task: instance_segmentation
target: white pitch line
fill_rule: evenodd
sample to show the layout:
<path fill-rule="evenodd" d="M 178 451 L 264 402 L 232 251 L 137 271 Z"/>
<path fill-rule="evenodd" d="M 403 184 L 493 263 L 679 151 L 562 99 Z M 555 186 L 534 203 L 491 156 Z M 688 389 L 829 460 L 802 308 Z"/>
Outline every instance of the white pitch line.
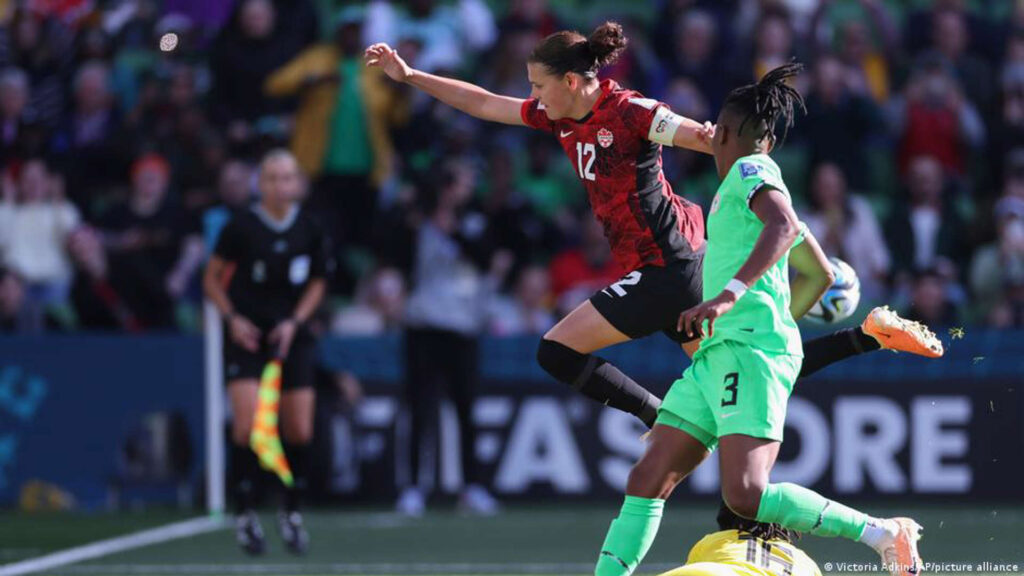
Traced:
<path fill-rule="evenodd" d="M 368 564 L 190 564 L 173 566 L 163 565 L 110 565 L 77 567 L 68 572 L 75 574 L 131 574 L 135 575 L 154 574 L 196 575 L 215 574 L 314 574 L 334 573 L 339 574 L 550 574 L 585 573 L 593 570 L 593 564 L 547 563 L 497 563 L 493 564 L 477 563 L 377 563 Z M 665 569 L 673 567 L 666 564 Z"/>
<path fill-rule="evenodd" d="M 200 517 L 101 541 L 18 562 L 0 566 L 0 576 L 17 576 L 51 569 L 132 549 L 218 530 L 228 525 L 222 518 Z"/>
<path fill-rule="evenodd" d="M 560 574 L 588 574 L 593 572 L 593 563 L 384 563 L 380 564 L 204 564 L 164 565 L 152 564 L 85 566 L 75 567 L 64 573 L 78 575 L 183 576 L 268 575 L 305 575 L 322 574 L 355 575 L 396 574 L 409 576 L 418 575 L 441 575 L 445 576 L 462 575 L 471 576 L 512 574 L 516 575 L 535 574 L 539 575 Z M 653 574 L 676 568 L 679 564 L 656 563 L 642 566 L 643 574 Z M 837 572 L 828 573 L 837 576 L 863 576 L 863 572 Z M 970 576 L 1001 576 L 993 573 L 977 573 Z"/>
<path fill-rule="evenodd" d="M 430 563 L 415 562 L 411 563 L 349 563 L 275 564 L 270 563 L 250 564 L 181 564 L 177 565 L 155 564 L 92 565 L 74 567 L 65 573 L 79 575 L 130 575 L 135 576 L 164 575 L 205 576 L 278 574 L 299 575 L 306 574 L 373 575 L 377 574 L 430 575 L 543 574 L 584 574 L 593 572 L 593 563 L 458 563 Z M 664 572 L 679 565 L 653 563 L 643 566 L 646 572 Z"/>

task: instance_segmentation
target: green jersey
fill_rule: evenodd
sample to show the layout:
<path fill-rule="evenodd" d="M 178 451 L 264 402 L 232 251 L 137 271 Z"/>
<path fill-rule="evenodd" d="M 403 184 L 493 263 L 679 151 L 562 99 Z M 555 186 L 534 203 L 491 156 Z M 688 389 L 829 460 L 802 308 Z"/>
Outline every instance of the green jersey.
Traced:
<path fill-rule="evenodd" d="M 366 116 L 366 109 L 360 85 L 364 65 L 361 59 L 350 58 L 341 60 L 338 69 L 340 80 L 336 102 L 330 123 L 329 143 L 324 157 L 324 171 L 330 174 L 351 175 L 366 175 L 372 171 L 374 160 Z M 336 194 L 344 192 L 335 190 Z"/>
<path fill-rule="evenodd" d="M 749 206 L 757 190 L 765 186 L 775 188 L 790 198 L 789 192 L 782 179 L 779 167 L 768 155 L 759 154 L 741 158 L 732 166 L 714 198 L 707 221 L 708 240 L 703 268 L 703 298 L 708 301 L 719 294 L 747 260 L 763 228 L 763 224 Z M 800 334 L 789 308 L 791 300 L 787 251 L 736 303 L 734 307 L 715 322 L 713 336 L 705 340 L 702 347 L 707 347 L 724 340 L 736 341 L 769 352 L 803 356 Z"/>

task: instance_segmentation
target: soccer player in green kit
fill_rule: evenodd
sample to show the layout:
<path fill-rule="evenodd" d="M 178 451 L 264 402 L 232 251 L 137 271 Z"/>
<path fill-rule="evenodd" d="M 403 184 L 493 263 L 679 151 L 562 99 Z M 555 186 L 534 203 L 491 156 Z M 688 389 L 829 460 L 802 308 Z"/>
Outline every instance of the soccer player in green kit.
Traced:
<path fill-rule="evenodd" d="M 646 452 L 629 474 L 624 504 L 608 531 L 594 572 L 598 576 L 629 576 L 646 554 L 656 535 L 666 497 L 717 445 L 720 449 L 722 496 L 729 507 L 739 516 L 801 532 L 858 540 L 876 549 L 893 576 L 911 576 L 921 571 L 917 545 L 921 526 L 907 518 L 876 519 L 793 484 L 768 482 L 780 448 L 788 399 L 801 367 L 803 352 L 795 319 L 804 315 L 832 281 L 808 281 L 830 266 L 816 241 L 804 231 L 792 207 L 790 196 L 776 163 L 768 156 L 776 142 L 774 128 L 781 118 L 788 129 L 803 98 L 785 82 L 803 67 L 792 63 L 770 71 L 760 82 L 733 90 L 724 102 L 712 143 L 721 183 L 707 219 L 708 242 L 703 272 L 704 302 L 680 314 L 679 329 L 705 338 L 683 377 L 675 382 L 662 403 Z M 798 272 L 791 291 L 789 264 Z"/>

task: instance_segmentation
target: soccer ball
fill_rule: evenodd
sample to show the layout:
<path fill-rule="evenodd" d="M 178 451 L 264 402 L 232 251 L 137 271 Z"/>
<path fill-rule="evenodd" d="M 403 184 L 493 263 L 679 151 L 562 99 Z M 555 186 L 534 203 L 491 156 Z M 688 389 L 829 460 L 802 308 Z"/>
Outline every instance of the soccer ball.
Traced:
<path fill-rule="evenodd" d="M 829 260 L 835 275 L 835 281 L 822 297 L 807 313 L 806 317 L 819 323 L 830 324 L 847 319 L 858 308 L 860 297 L 860 285 L 858 276 L 850 265 L 838 258 L 832 256 Z"/>

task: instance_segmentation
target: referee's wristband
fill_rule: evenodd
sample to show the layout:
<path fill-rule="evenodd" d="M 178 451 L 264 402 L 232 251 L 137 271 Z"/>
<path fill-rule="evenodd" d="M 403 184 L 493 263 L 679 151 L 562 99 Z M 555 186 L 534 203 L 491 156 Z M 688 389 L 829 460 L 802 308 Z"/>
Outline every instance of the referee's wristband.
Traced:
<path fill-rule="evenodd" d="M 741 298 L 745 293 L 748 289 L 748 286 L 741 281 L 735 278 L 733 278 L 728 282 L 724 288 L 725 291 L 728 291 L 734 294 L 737 300 Z"/>

